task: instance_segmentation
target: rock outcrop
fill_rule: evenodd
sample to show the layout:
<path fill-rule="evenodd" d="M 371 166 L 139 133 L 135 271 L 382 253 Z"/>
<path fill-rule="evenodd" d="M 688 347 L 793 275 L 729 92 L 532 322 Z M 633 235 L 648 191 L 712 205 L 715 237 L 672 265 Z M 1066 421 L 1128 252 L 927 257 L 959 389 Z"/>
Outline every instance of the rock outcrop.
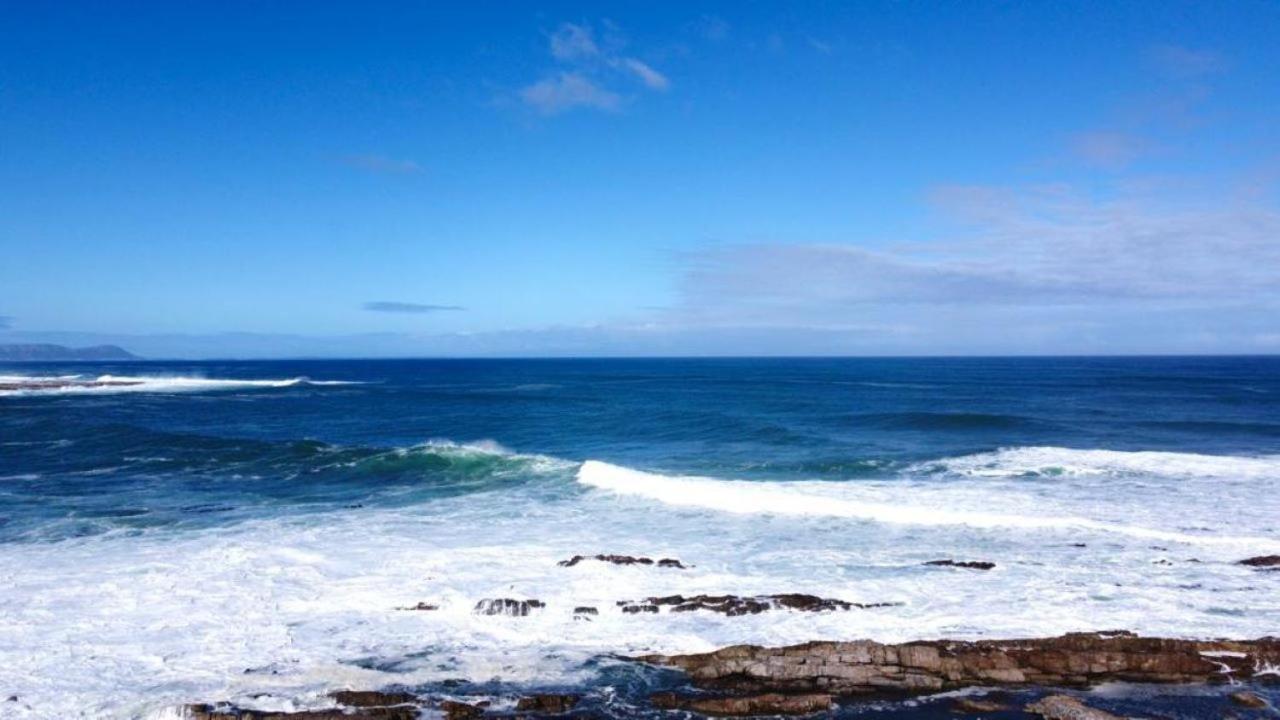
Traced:
<path fill-rule="evenodd" d="M 981 686 L 1050 686 L 1085 687 L 1104 681 L 1152 683 L 1206 683 L 1275 678 L 1264 670 L 1280 666 L 1280 638 L 1266 638 L 1250 641 L 1205 641 L 1147 638 L 1122 632 L 1070 634 L 1054 638 L 999 641 L 936 641 L 884 644 L 871 641 L 815 642 L 787 647 L 733 646 L 702 654 L 642 657 L 642 661 L 684 669 L 696 687 L 746 694 L 770 693 L 827 693 L 844 696 L 877 694 L 910 695 Z"/>
<path fill-rule="evenodd" d="M 1257 568 L 1276 568 L 1280 569 L 1280 555 L 1270 555 L 1266 556 L 1258 556 L 1239 561 L 1238 564 Z"/>
<path fill-rule="evenodd" d="M 1026 706 L 1025 711 L 1039 715 L 1048 720 L 1125 720 L 1117 715 L 1088 706 L 1076 698 L 1064 695 L 1050 695 Z"/>
<path fill-rule="evenodd" d="M 774 609 L 785 609 L 810 612 L 862 609 L 894 606 L 898 603 L 857 603 L 797 593 L 787 593 L 761 596 L 711 595 L 650 597 L 642 601 L 618 601 L 625 613 L 657 613 L 661 607 L 668 607 L 670 612 L 710 611 L 730 616 L 757 614 Z"/>
<path fill-rule="evenodd" d="M 925 562 L 924 565 L 929 566 L 939 566 L 952 567 L 981 570 L 989 570 L 995 568 L 995 563 L 984 561 L 958 561 L 946 559 Z"/>
<path fill-rule="evenodd" d="M 503 615 L 519 617 L 528 616 L 532 610 L 544 608 L 546 603 L 536 599 L 519 600 L 508 598 L 498 598 L 496 599 L 483 599 L 476 604 L 473 612 L 483 615 Z"/>
<path fill-rule="evenodd" d="M 580 699 L 579 695 L 563 694 L 548 694 L 544 693 L 522 697 L 517 701 L 516 708 L 517 712 L 531 712 L 541 714 L 563 714 L 574 708 Z"/>
<path fill-rule="evenodd" d="M 656 560 L 646 557 L 637 557 L 624 555 L 602 554 L 591 556 L 576 555 L 569 559 L 561 561 L 557 564 L 562 567 L 572 567 L 586 560 L 594 560 L 617 565 L 655 565 L 659 567 L 666 567 L 684 569 L 688 567 L 679 560 L 672 558 L 664 558 Z"/>
<path fill-rule="evenodd" d="M 714 716 L 737 716 L 806 715 L 829 710 L 833 704 L 832 695 L 823 693 L 791 694 L 770 693 L 744 696 L 721 697 L 681 696 L 674 692 L 655 693 L 650 698 L 651 704 L 660 709 L 681 709 Z"/>

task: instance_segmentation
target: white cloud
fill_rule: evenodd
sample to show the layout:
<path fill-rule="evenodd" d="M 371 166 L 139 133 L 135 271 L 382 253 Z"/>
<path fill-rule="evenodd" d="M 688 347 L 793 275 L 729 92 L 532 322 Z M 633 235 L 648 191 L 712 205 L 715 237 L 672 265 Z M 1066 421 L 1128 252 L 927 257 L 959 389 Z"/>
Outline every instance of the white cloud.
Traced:
<path fill-rule="evenodd" d="M 523 101 L 544 115 L 554 115 L 578 107 L 584 107 L 610 111 L 617 111 L 621 105 L 621 96 L 600 86 L 584 75 L 576 72 L 562 72 L 555 76 L 545 78 L 522 89 L 519 94 Z"/>
<path fill-rule="evenodd" d="M 651 89 L 662 91 L 668 89 L 670 82 L 665 76 L 642 61 L 632 58 L 625 58 L 621 60 L 622 65 L 640 79 L 645 85 Z"/>
<path fill-rule="evenodd" d="M 555 32 L 550 35 L 550 51 L 557 60 L 570 61 L 594 57 L 600 54 L 599 48 L 595 41 L 590 27 L 569 23 L 563 23 Z"/>

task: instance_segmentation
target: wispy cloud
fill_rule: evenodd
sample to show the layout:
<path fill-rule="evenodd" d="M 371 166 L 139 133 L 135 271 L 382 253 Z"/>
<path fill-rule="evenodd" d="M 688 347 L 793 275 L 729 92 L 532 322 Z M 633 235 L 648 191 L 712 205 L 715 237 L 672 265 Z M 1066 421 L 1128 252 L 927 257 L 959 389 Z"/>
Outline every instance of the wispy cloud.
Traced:
<path fill-rule="evenodd" d="M 623 52 L 627 42 L 613 24 L 605 22 L 607 34 L 600 39 L 590 24 L 563 23 L 548 36 L 548 52 L 559 67 L 547 73 L 540 79 L 521 88 L 517 94 L 524 104 L 543 115 L 554 115 L 578 108 L 584 108 L 615 112 L 623 107 L 626 100 L 623 87 L 628 79 L 651 91 L 666 91 L 671 85 L 668 77 L 647 62 Z"/>
<path fill-rule="evenodd" d="M 450 305 L 426 304 L 390 301 L 371 301 L 363 304 L 363 309 L 367 311 L 390 313 L 415 314 L 423 314 L 447 311 L 461 311 L 466 309 L 460 306 Z"/>
<path fill-rule="evenodd" d="M 528 105 L 544 115 L 554 115 L 578 107 L 586 107 L 609 111 L 618 111 L 622 101 L 619 95 L 600 86 L 583 74 L 574 72 L 562 72 L 555 76 L 542 79 L 520 90 L 520 98 Z"/>
<path fill-rule="evenodd" d="M 1176 45 L 1159 45 L 1150 49 L 1149 57 L 1158 70 L 1167 75 L 1178 78 L 1189 79 L 1199 78 L 1225 70 L 1227 66 L 1226 59 L 1220 54 L 1212 50 L 1188 48 Z"/>
<path fill-rule="evenodd" d="M 1076 157 L 1091 166 L 1114 170 L 1126 167 L 1140 157 L 1146 150 L 1149 144 L 1145 139 L 1127 133 L 1116 131 L 1097 130 L 1077 134 L 1071 140 L 1071 149 Z"/>
<path fill-rule="evenodd" d="M 416 174 L 422 171 L 422 167 L 414 161 L 405 159 L 396 159 L 376 154 L 353 154 L 342 157 L 342 162 L 351 167 L 377 174 L 400 175 Z"/>

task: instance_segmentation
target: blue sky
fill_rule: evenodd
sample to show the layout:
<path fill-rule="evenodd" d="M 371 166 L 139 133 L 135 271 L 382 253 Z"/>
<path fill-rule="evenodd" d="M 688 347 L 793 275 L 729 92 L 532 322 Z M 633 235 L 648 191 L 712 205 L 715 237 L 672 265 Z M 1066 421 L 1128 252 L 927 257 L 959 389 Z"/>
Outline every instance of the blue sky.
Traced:
<path fill-rule="evenodd" d="M 1142 353 L 1280 352 L 1280 3 L 562 3 L 5 3 L 0 21 L 0 342 L 118 343 L 150 356 Z"/>

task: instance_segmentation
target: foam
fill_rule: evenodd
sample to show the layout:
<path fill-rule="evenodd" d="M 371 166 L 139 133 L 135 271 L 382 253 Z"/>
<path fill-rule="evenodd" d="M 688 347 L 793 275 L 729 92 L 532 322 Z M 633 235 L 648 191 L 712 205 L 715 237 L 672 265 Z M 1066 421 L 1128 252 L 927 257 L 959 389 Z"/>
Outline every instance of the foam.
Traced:
<path fill-rule="evenodd" d="M 274 379 L 253 379 L 211 378 L 195 376 L 167 376 L 146 375 L 130 376 L 105 374 L 92 378 L 75 375 L 51 376 L 0 376 L 0 384 L 32 385 L 27 387 L 0 391 L 1 396 L 86 395 L 102 395 L 132 393 L 186 393 L 234 390 L 275 389 L 302 386 L 336 386 L 362 384 L 355 381 L 327 380 L 315 380 L 305 377 Z"/>
<path fill-rule="evenodd" d="M 1078 449 L 1042 446 L 1007 448 L 996 451 L 921 463 L 912 467 L 910 471 L 937 471 L 973 477 L 994 477 L 1083 475 L 1114 476 L 1154 474 L 1159 476 L 1233 479 L 1280 478 L 1280 455 L 1250 456 L 1222 456 L 1175 452 L 1143 451 L 1120 451 L 1097 449 Z"/>
<path fill-rule="evenodd" d="M 1280 549 L 1280 541 L 1259 537 L 1205 536 L 1097 521 L 1083 517 L 1010 514 L 949 509 L 921 504 L 886 504 L 842 497 L 859 488 L 857 484 L 824 482 L 771 483 L 723 480 L 701 477 L 658 475 L 589 459 L 578 470 L 578 481 L 586 485 L 622 494 L 641 496 L 667 505 L 704 508 L 728 513 L 814 516 L 849 518 L 889 524 L 934 526 L 963 526 L 979 528 L 1057 529 L 1073 529 L 1108 532 L 1155 540 L 1200 544 L 1221 544 Z"/>

